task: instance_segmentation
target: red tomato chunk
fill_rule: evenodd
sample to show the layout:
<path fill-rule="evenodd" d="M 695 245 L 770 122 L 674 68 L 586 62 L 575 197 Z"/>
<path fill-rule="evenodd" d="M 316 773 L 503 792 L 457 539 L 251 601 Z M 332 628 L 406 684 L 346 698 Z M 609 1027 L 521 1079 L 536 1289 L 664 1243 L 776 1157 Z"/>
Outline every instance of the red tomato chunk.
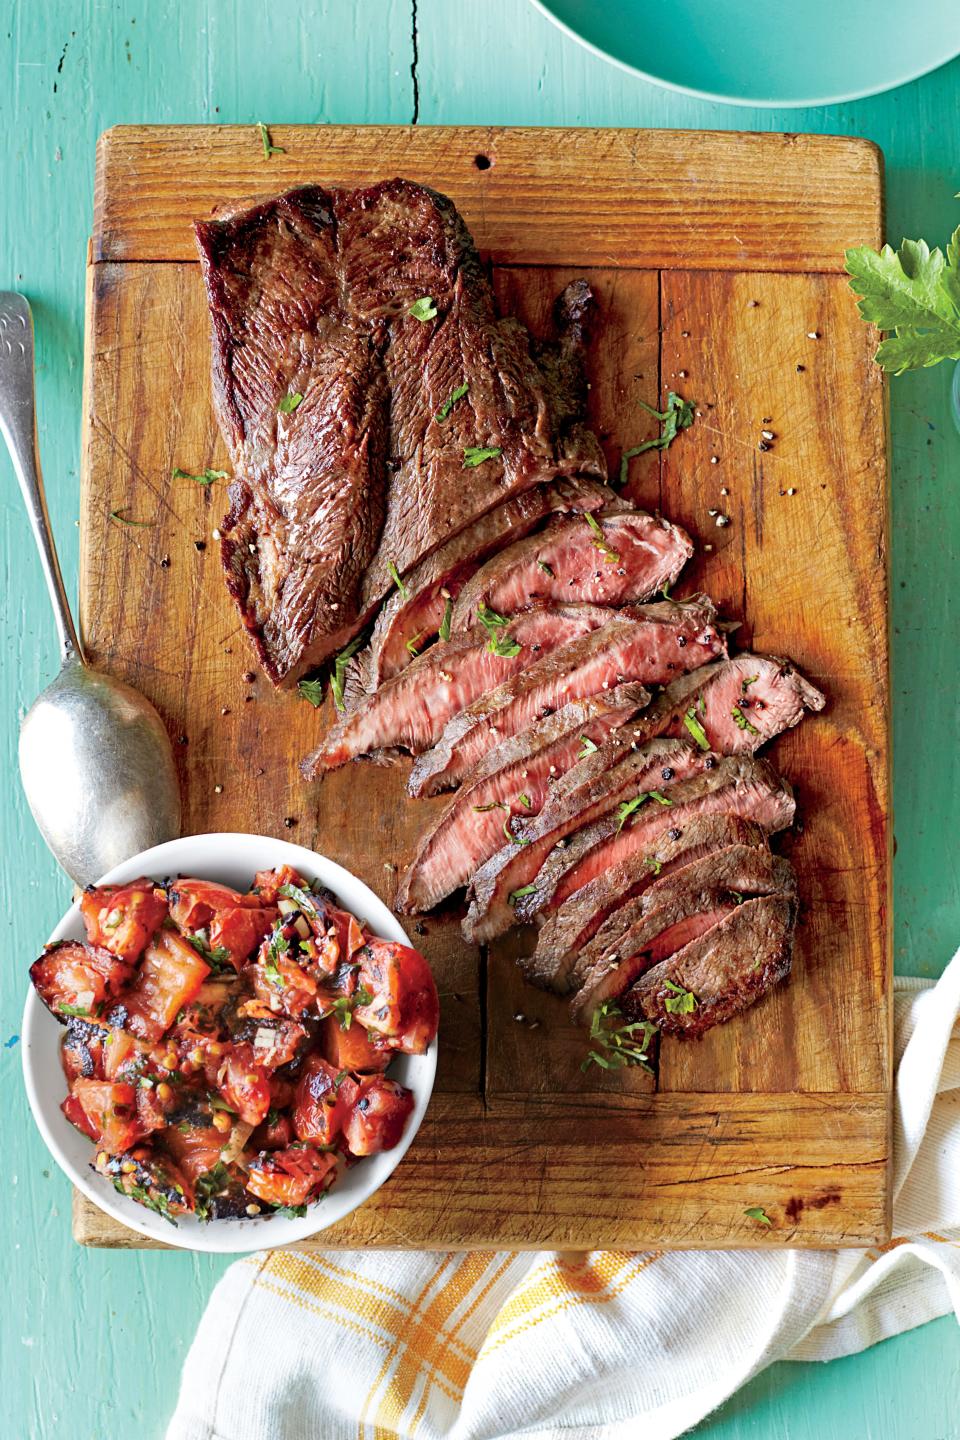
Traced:
<path fill-rule="evenodd" d="M 247 1178 L 247 1187 L 250 1192 L 267 1203 L 282 1206 L 300 1206 L 313 1200 L 332 1183 L 335 1173 L 336 1160 L 333 1154 L 318 1151 L 308 1146 L 260 1154 L 252 1162 Z"/>
<path fill-rule="evenodd" d="M 173 1023 L 180 1009 L 195 996 L 211 969 L 189 943 L 174 932 L 164 930 L 147 949 L 133 985 L 123 998 L 123 1005 L 126 1011 L 125 1027 L 138 1037 L 153 1042 L 157 1041 Z"/>
<path fill-rule="evenodd" d="M 125 960 L 136 961 L 167 915 L 167 902 L 164 890 L 148 879 L 143 878 L 121 886 L 88 887 L 81 899 L 81 910 L 90 943 L 104 947 Z"/>
<path fill-rule="evenodd" d="M 391 1149 L 398 1143 L 414 1105 L 413 1093 L 399 1083 L 385 1077 L 375 1076 L 362 1082 L 344 1126 L 344 1137 L 351 1154 L 358 1156 L 365 1156 Z"/>
<path fill-rule="evenodd" d="M 71 940 L 50 945 L 30 969 L 31 980 L 44 1003 L 58 1018 L 65 1019 L 72 1017 L 90 1018 L 98 1014 L 107 1003 L 116 998 L 133 977 L 133 968 L 104 948 Z"/>

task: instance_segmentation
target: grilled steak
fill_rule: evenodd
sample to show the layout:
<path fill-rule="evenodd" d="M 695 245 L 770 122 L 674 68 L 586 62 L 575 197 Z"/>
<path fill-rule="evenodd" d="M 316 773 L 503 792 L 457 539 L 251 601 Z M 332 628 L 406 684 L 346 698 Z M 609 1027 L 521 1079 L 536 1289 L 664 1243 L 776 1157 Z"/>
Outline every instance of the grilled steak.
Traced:
<path fill-rule="evenodd" d="M 676 579 L 694 549 L 685 531 L 645 512 L 619 509 L 597 513 L 593 519 L 602 529 L 601 535 L 584 516 L 556 520 L 541 532 L 511 545 L 486 563 L 463 588 L 453 614 L 454 627 L 466 626 L 474 622 L 480 603 L 506 616 L 544 601 L 575 600 L 614 605 L 647 600 Z"/>
<path fill-rule="evenodd" d="M 621 998 L 620 1007 L 628 1020 L 648 1019 L 655 1022 L 664 1032 L 694 1038 L 755 1002 L 790 972 L 796 905 L 791 898 L 768 896 L 745 901 L 705 934 L 648 970 Z M 685 1009 L 684 994 L 693 995 L 693 1008 Z"/>
<path fill-rule="evenodd" d="M 748 897 L 767 894 L 795 898 L 795 876 L 789 862 L 762 849 L 735 845 L 685 867 L 612 914 L 578 958 L 571 977 L 579 992 L 570 1004 L 574 1019 L 587 1021 L 597 1006 L 620 996 L 642 973 L 708 931 Z"/>
<path fill-rule="evenodd" d="M 485 942 L 503 933 L 515 922 L 527 888 L 534 885 L 540 870 L 552 854 L 563 853 L 569 835 L 608 812 L 626 792 L 632 794 L 638 789 L 658 789 L 706 773 L 705 768 L 712 758 L 701 755 L 694 746 L 680 740 L 656 740 L 628 754 L 613 772 L 602 765 L 602 749 L 582 760 L 560 778 L 539 816 L 513 827 L 520 844 L 501 848 L 475 872 L 470 889 L 471 903 L 463 924 L 464 937 L 470 942 Z"/>
<path fill-rule="evenodd" d="M 348 710 L 358 702 L 364 692 L 374 690 L 383 680 L 391 678 L 410 663 L 413 654 L 407 644 L 420 651 L 438 635 L 450 597 L 451 606 L 467 580 L 489 556 L 510 540 L 523 537 L 547 515 L 560 511 L 598 509 L 614 500 L 613 493 L 597 481 L 576 478 L 537 486 L 493 509 L 441 545 L 408 573 L 404 581 L 405 592 L 398 590 L 388 598 L 378 614 L 368 646 L 351 663 L 345 682 L 345 698 Z"/>
<path fill-rule="evenodd" d="M 679 679 L 665 689 L 643 718 L 643 736 L 691 734 L 719 754 L 753 753 L 767 741 L 801 721 L 805 709 L 819 711 L 826 704 L 824 695 L 808 682 L 790 662 L 779 658 L 745 652 Z"/>
<path fill-rule="evenodd" d="M 599 746 L 610 732 L 630 720 L 649 700 L 648 692 L 638 684 L 624 684 L 586 699 L 571 702 L 493 747 L 468 777 L 423 838 L 398 892 L 395 908 L 402 913 L 423 912 L 469 881 L 476 868 L 503 845 L 505 835 L 511 831 L 511 815 L 523 819 L 538 814 L 549 795 L 553 778 L 566 772 L 584 753 L 584 741 Z"/>
<path fill-rule="evenodd" d="M 685 602 L 667 602 L 624 610 L 599 629 L 515 674 L 501 686 L 461 710 L 447 724 L 438 743 L 415 763 L 408 787 L 412 796 L 432 795 L 456 785 L 492 745 L 517 732 L 534 719 L 573 700 L 597 693 L 627 679 L 647 684 L 665 684 L 672 675 L 697 666 L 725 650 L 725 639 L 715 626 L 713 605 L 704 595 Z"/>
<path fill-rule="evenodd" d="M 567 288 L 559 313 L 569 335 L 540 367 L 523 326 L 496 316 L 490 285 L 465 226 L 451 201 L 420 185 L 393 179 L 358 191 L 303 187 L 231 217 L 195 226 L 211 315 L 215 406 L 236 472 L 221 547 L 228 583 L 266 671 L 275 682 L 288 681 L 339 649 L 391 589 L 390 566 L 404 574 L 441 543 L 493 507 L 543 481 L 582 473 L 604 479 L 604 463 L 597 441 L 578 421 L 575 353 L 589 305 L 584 283 Z M 491 458 L 464 473 L 466 449 L 491 449 Z M 410 314 L 411 304 L 427 299 L 425 320 Z M 454 391 L 466 385 L 467 393 L 443 415 Z"/>
<path fill-rule="evenodd" d="M 571 972 L 582 950 L 612 912 L 662 879 L 704 857 L 729 846 L 757 846 L 767 849 L 765 833 L 755 822 L 730 814 L 699 814 L 681 827 L 672 826 L 655 838 L 648 851 L 631 854 L 622 863 L 602 872 L 548 916 L 541 928 L 534 954 L 519 961 L 527 979 L 546 988 L 562 991 L 569 986 Z"/>
<path fill-rule="evenodd" d="M 629 803 L 654 788 L 644 782 L 619 789 L 609 797 L 601 816 L 572 835 L 564 849 L 552 851 L 538 872 L 533 889 L 517 902 L 515 914 L 520 921 L 531 921 L 548 907 L 553 911 L 594 878 L 633 854 L 647 852 L 652 842 L 662 834 L 681 827 L 694 815 L 709 813 L 732 813 L 756 821 L 769 835 L 791 824 L 795 809 L 791 787 L 764 762 L 745 756 L 721 758 L 702 756 L 704 771 L 697 779 L 684 779 L 666 794 L 670 804 L 665 806 L 648 799 L 630 813 L 622 809 L 625 793 Z"/>
<path fill-rule="evenodd" d="M 417 754 L 438 740 L 447 721 L 481 695 L 498 687 L 504 678 L 530 664 L 531 657 L 544 655 L 604 625 L 612 612 L 595 606 L 545 607 L 523 613 L 501 630 L 499 650 L 508 652 L 512 643 L 520 647 L 516 654 L 496 653 L 489 631 L 482 625 L 430 648 L 393 679 L 368 696 L 336 725 L 302 767 L 306 779 L 363 755 L 383 756 L 401 748 Z"/>

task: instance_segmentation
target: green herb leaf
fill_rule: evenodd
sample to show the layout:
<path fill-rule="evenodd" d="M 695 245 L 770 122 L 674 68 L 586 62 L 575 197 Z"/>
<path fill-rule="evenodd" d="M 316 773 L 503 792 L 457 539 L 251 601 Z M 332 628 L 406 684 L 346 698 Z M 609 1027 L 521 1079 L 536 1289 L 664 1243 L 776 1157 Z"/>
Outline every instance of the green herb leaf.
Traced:
<path fill-rule="evenodd" d="M 215 971 L 219 971 L 225 968 L 232 971 L 234 967 L 230 966 L 230 950 L 225 947 L 211 947 L 203 938 L 195 934 L 185 936 L 188 942 Z"/>
<path fill-rule="evenodd" d="M 539 559 L 537 562 L 538 569 L 549 578 L 555 578 L 555 573 L 549 564 Z"/>
<path fill-rule="evenodd" d="M 649 797 L 647 793 L 640 793 L 631 800 L 622 802 L 618 807 L 618 821 L 616 833 L 619 834 L 628 818 L 647 801 Z"/>
<path fill-rule="evenodd" d="M 231 1175 L 225 1164 L 221 1160 L 210 1170 L 199 1176 L 196 1182 L 196 1213 L 199 1219 L 206 1221 L 211 1218 L 212 1204 L 213 1199 L 231 1184 Z"/>
<path fill-rule="evenodd" d="M 364 643 L 364 635 L 358 635 L 335 657 L 331 679 L 331 690 L 337 712 L 344 713 L 344 682 L 349 662 Z"/>
<path fill-rule="evenodd" d="M 944 359 L 960 359 L 960 226 L 948 244 L 946 257 L 938 247 L 931 250 L 924 240 L 904 240 L 897 252 L 887 244 L 878 252 L 867 245 L 846 251 L 845 265 L 853 291 L 860 296 L 858 308 L 863 319 L 890 333 L 881 343 L 874 358 L 883 369 L 896 374 L 912 369 L 930 366 Z"/>
<path fill-rule="evenodd" d="M 208 1105 L 213 1110 L 219 1110 L 235 1116 L 238 1113 L 235 1108 L 231 1106 L 215 1092 L 211 1092 L 208 1096 Z"/>
<path fill-rule="evenodd" d="M 465 383 L 460 386 L 456 387 L 448 398 L 441 406 L 436 413 L 435 418 L 438 423 L 443 423 L 448 417 L 454 406 L 468 393 L 469 387 L 469 383 Z"/>
<path fill-rule="evenodd" d="M 671 584 L 667 583 L 661 589 L 662 598 L 666 601 L 670 599 Z"/>
<path fill-rule="evenodd" d="M 649 873 L 652 873 L 655 877 L 660 875 L 662 868 L 662 862 L 658 859 L 656 857 L 649 859 L 647 868 Z"/>
<path fill-rule="evenodd" d="M 303 400 L 303 393 L 297 392 L 283 396 L 278 404 L 278 409 L 280 413 L 289 414 L 296 410 Z"/>
<path fill-rule="evenodd" d="M 757 1206 L 752 1206 L 747 1208 L 743 1212 L 745 1216 L 762 1224 L 768 1226 L 772 1226 L 772 1222 L 763 1207 Z"/>
<path fill-rule="evenodd" d="M 696 716 L 695 709 L 691 707 L 684 716 L 684 725 L 693 738 L 700 749 L 704 751 L 709 751 L 711 746 L 703 727 Z"/>
<path fill-rule="evenodd" d="M 309 702 L 315 709 L 322 704 L 324 696 L 324 685 L 322 679 L 316 677 L 315 679 L 299 681 L 297 688 L 300 696 Z"/>
<path fill-rule="evenodd" d="M 259 135 L 263 149 L 264 157 L 268 159 L 274 153 L 286 153 L 285 148 L 276 146 L 272 143 L 267 125 L 262 122 L 255 122 L 255 128 Z"/>
<path fill-rule="evenodd" d="M 444 614 L 440 624 L 439 633 L 439 639 L 444 642 L 449 642 L 451 631 L 451 624 L 454 607 L 452 598 L 447 598 L 445 602 Z"/>
<path fill-rule="evenodd" d="M 731 711 L 731 715 L 735 723 L 740 730 L 750 733 L 754 735 L 759 735 L 760 731 L 746 718 L 739 706 L 734 706 Z"/>
<path fill-rule="evenodd" d="M 591 543 L 604 554 L 605 563 L 618 563 L 620 559 L 620 554 L 606 543 L 601 525 L 590 512 L 584 512 L 584 518 L 586 522 L 599 538 L 595 538 Z"/>
<path fill-rule="evenodd" d="M 123 513 L 123 509 L 115 510 L 109 512 L 109 519 L 125 526 L 140 528 L 153 528 L 156 522 L 152 522 L 137 520 L 128 517 Z"/>
<path fill-rule="evenodd" d="M 388 561 L 386 567 L 389 574 L 401 596 L 404 601 L 408 600 L 410 596 L 410 591 L 402 579 L 399 573 L 396 564 L 392 561 Z"/>
<path fill-rule="evenodd" d="M 670 806 L 674 802 L 657 790 L 649 792 L 649 797 L 664 806 Z"/>
<path fill-rule="evenodd" d="M 420 643 L 424 637 L 424 632 L 420 632 L 415 636 L 405 642 L 405 647 L 410 655 L 415 658 L 420 652 Z"/>
<path fill-rule="evenodd" d="M 625 484 L 628 478 L 629 460 L 649 450 L 666 450 L 680 432 L 692 425 L 695 415 L 694 403 L 687 401 L 672 391 L 668 393 L 666 410 L 662 412 L 657 411 L 643 401 L 639 402 L 646 411 L 660 421 L 663 428 L 659 437 L 641 443 L 624 451 L 621 456 L 619 475 L 619 485 Z"/>
<path fill-rule="evenodd" d="M 533 806 L 529 796 L 525 793 L 521 793 L 518 797 L 518 803 L 528 810 Z"/>
<path fill-rule="evenodd" d="M 508 898 L 511 905 L 515 905 L 520 898 L 533 893 L 536 889 L 536 883 L 531 883 L 515 891 L 511 892 Z"/>
<path fill-rule="evenodd" d="M 576 758 L 582 759 L 594 753 L 596 753 L 599 747 L 592 739 L 585 735 L 581 735 L 580 738 L 581 749 Z"/>
<path fill-rule="evenodd" d="M 488 630 L 493 631 L 504 627 L 509 624 L 509 619 L 491 609 L 482 601 L 477 608 L 477 618 Z"/>
<path fill-rule="evenodd" d="M 694 994 L 666 978 L 664 984 L 667 990 L 671 992 L 664 1000 L 664 1009 L 671 1014 L 690 1014 L 696 1009 L 696 998 Z"/>
<path fill-rule="evenodd" d="M 503 634 L 504 628 L 510 623 L 508 619 L 500 615 L 481 602 L 477 610 L 477 618 L 490 634 L 486 649 L 495 655 L 505 658 L 511 658 L 519 654 L 522 648 L 518 642 Z"/>
<path fill-rule="evenodd" d="M 306 1216 L 307 1212 L 307 1204 L 301 1204 L 293 1206 L 287 1205 L 278 1206 L 270 1212 L 271 1214 L 288 1218 L 302 1218 Z"/>
<path fill-rule="evenodd" d="M 436 318 L 438 312 L 432 296 L 425 296 L 416 300 L 409 308 L 408 313 L 414 318 L 422 322 L 426 322 Z"/>
<path fill-rule="evenodd" d="M 475 468 L 487 461 L 499 457 L 502 453 L 502 447 L 466 447 L 463 452 L 463 468 Z"/>
<path fill-rule="evenodd" d="M 228 472 L 209 468 L 198 474 L 191 473 L 177 466 L 172 472 L 172 479 L 187 479 L 204 486 L 209 486 L 217 480 L 228 478 Z"/>
<path fill-rule="evenodd" d="M 59 1000 L 56 1004 L 57 1013 L 71 1017 L 80 1018 L 89 1016 L 91 1012 L 88 1008 L 80 1006 L 75 1006 Z"/>
<path fill-rule="evenodd" d="M 636 1065 L 652 1073 L 648 1052 L 650 1042 L 657 1029 L 654 1022 L 646 1020 L 618 1024 L 622 1013 L 614 1001 L 606 1001 L 594 1010 L 591 1020 L 590 1039 L 592 1046 L 580 1067 L 584 1073 L 594 1064 L 605 1070 L 614 1070 Z"/>

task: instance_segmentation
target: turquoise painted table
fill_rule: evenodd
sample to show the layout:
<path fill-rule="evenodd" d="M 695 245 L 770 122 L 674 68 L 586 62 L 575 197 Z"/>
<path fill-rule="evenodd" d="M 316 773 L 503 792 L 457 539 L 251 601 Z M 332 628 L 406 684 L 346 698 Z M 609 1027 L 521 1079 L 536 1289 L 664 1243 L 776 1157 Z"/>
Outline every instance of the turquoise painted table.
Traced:
<path fill-rule="evenodd" d="M 960 219 L 960 61 L 887 96 L 823 110 L 753 112 L 671 95 L 609 66 L 568 41 L 523 0 L 315 0 L 301 6 L 218 0 L 46 0 L 41 4 L 7 4 L 0 34 L 0 125 L 5 151 L 0 207 L 0 285 L 25 289 L 35 308 L 39 345 L 42 448 L 52 511 L 68 576 L 75 576 L 85 240 L 91 223 L 93 148 L 99 131 L 116 122 L 378 122 L 625 125 L 794 130 L 869 135 L 887 156 L 889 232 L 943 240 Z M 199 1256 L 82 1251 L 69 1239 L 69 1184 L 52 1166 L 30 1120 L 20 1081 L 17 1038 L 26 964 L 69 901 L 69 885 L 47 856 L 20 796 L 15 774 L 18 718 L 57 667 L 53 630 L 14 481 L 5 459 L 0 464 L 2 527 L 0 762 L 4 784 L 0 881 L 7 944 L 0 980 L 0 1033 L 9 1196 L 2 1210 L 5 1302 L 0 1345 L 1 1433 L 12 1440 L 103 1440 L 124 1433 L 159 1440 L 172 1405 L 182 1358 L 222 1263 Z M 892 384 L 894 705 L 896 765 L 896 962 L 901 973 L 938 975 L 960 939 L 960 895 L 954 831 L 960 792 L 956 675 L 960 630 L 960 439 L 950 425 L 946 366 Z M 960 1335 L 953 1320 L 946 1319 L 828 1367 L 780 1364 L 759 1378 L 697 1432 L 719 1440 L 956 1440 L 960 1433 Z"/>

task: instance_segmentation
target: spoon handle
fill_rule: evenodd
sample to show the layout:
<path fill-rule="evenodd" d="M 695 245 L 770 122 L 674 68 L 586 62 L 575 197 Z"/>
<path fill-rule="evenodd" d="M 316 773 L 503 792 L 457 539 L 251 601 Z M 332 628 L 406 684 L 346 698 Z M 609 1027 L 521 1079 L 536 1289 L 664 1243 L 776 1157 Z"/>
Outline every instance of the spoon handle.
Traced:
<path fill-rule="evenodd" d="M 35 412 L 33 321 L 28 301 L 19 293 L 0 291 L 0 428 L 14 467 L 39 553 L 55 616 L 63 662 L 77 658 L 84 663 L 83 650 L 76 631 L 65 589 L 51 528 L 40 468 Z"/>

